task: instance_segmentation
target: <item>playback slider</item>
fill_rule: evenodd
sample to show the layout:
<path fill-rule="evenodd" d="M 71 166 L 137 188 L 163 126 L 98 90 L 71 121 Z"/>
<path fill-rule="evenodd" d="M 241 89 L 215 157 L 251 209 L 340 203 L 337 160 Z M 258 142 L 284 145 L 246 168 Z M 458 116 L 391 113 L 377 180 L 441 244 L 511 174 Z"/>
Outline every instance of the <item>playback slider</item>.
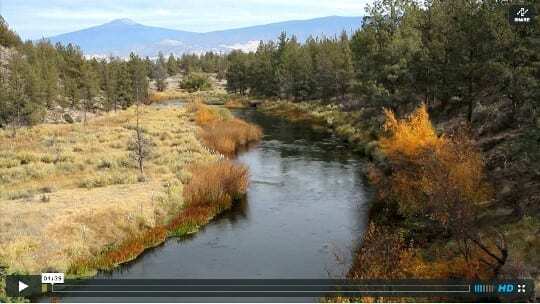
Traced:
<path fill-rule="evenodd" d="M 339 296 L 358 297 L 362 296 L 391 297 L 445 297 L 460 298 L 499 297 L 523 299 L 534 295 L 534 285 L 532 281 L 519 280 L 483 283 L 492 286 L 507 286 L 503 288 L 478 289 L 479 282 L 427 280 L 401 280 L 397 281 L 369 280 L 291 279 L 214 279 L 208 280 L 192 279 L 106 279 L 72 280 L 66 279 L 63 283 L 51 284 L 47 286 L 48 295 L 63 297 L 312 297 Z"/>

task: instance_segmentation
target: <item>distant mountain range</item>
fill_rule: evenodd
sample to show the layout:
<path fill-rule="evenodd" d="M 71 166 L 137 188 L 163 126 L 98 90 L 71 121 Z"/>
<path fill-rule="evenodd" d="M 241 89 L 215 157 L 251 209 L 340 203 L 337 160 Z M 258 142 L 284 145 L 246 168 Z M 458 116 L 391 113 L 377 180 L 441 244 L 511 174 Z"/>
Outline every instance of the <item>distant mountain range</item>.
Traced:
<path fill-rule="evenodd" d="M 105 24 L 73 32 L 47 38 L 53 43 L 60 42 L 64 44 L 71 43 L 79 45 L 86 55 L 102 57 L 110 55 L 125 57 L 132 51 L 142 56 L 155 57 L 160 51 L 166 54 L 172 53 L 179 55 L 186 53 L 202 53 L 207 51 L 226 52 L 236 49 L 241 49 L 246 51 L 255 50 L 260 40 L 275 40 L 283 30 L 290 35 L 295 35 L 300 41 L 304 41 L 310 36 L 331 36 L 338 35 L 344 30 L 350 33 L 359 28 L 362 22 L 362 17 L 349 17 L 331 16 L 307 20 L 297 20 L 228 30 L 200 33 L 168 29 L 143 25 L 128 19 L 118 19 Z"/>

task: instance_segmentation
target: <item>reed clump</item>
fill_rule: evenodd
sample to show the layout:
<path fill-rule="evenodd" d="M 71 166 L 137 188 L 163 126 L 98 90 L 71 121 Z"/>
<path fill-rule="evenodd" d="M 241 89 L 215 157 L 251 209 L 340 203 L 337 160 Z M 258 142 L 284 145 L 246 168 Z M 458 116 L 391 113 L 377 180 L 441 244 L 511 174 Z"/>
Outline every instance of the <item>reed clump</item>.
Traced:
<path fill-rule="evenodd" d="M 199 164 L 191 167 L 192 178 L 184 189 L 184 198 L 186 206 L 190 207 L 199 206 L 208 206 L 220 208 L 228 208 L 233 200 L 241 198 L 246 193 L 248 185 L 248 170 L 245 166 L 234 163 L 228 160 L 222 160 L 215 163 L 205 164 Z"/>
<path fill-rule="evenodd" d="M 194 103 L 189 106 L 190 110 L 195 113 L 195 121 L 201 128 L 199 135 L 203 142 L 206 146 L 227 156 L 233 156 L 242 149 L 246 148 L 252 143 L 259 141 L 262 136 L 262 130 L 257 126 L 233 117 L 227 109 L 210 107 L 201 103 Z"/>
<path fill-rule="evenodd" d="M 231 98 L 224 103 L 224 107 L 228 108 L 229 109 L 241 109 L 249 107 L 248 101 L 244 99 L 235 98 Z"/>
<path fill-rule="evenodd" d="M 148 103 L 167 101 L 176 99 L 180 99 L 185 97 L 184 93 L 172 90 L 166 90 L 168 91 L 160 92 L 153 92 L 149 95 L 148 99 Z"/>

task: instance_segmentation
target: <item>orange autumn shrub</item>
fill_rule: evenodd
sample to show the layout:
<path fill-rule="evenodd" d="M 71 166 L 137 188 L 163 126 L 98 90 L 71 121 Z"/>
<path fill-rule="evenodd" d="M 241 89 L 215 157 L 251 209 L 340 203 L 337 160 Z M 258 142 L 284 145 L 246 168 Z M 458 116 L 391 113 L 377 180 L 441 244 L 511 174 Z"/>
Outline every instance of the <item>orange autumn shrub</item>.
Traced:
<path fill-rule="evenodd" d="M 413 278 L 420 279 L 434 279 L 461 278 L 475 279 L 476 278 L 489 279 L 491 274 L 485 266 L 480 261 L 489 259 L 485 252 L 477 248 L 471 250 L 470 255 L 465 257 L 457 251 L 449 250 L 444 246 L 436 247 L 440 245 L 435 244 L 430 258 L 425 258 L 426 252 L 412 242 L 407 242 L 400 232 L 389 227 L 378 225 L 371 222 L 365 232 L 362 246 L 356 255 L 348 277 L 356 279 L 384 279 L 393 280 Z"/>
<path fill-rule="evenodd" d="M 487 252 L 498 253 L 498 244 L 475 231 L 478 203 L 490 198 L 491 192 L 484 178 L 484 168 L 481 155 L 474 146 L 468 136 L 463 132 L 448 136 L 438 136 L 430 121 L 426 107 L 423 105 L 404 119 L 397 119 L 392 111 L 386 110 L 385 136 L 378 141 L 388 160 L 389 172 L 373 166 L 368 169 L 368 178 L 378 186 L 381 203 L 373 207 L 382 210 L 383 216 L 373 218 L 365 233 L 362 246 L 358 252 L 349 276 L 358 279 L 404 279 L 408 278 L 431 279 L 465 278 L 470 279 L 491 279 L 493 274 L 494 257 Z M 432 232 L 441 232 L 441 242 L 433 242 L 423 237 L 440 237 Z M 361 298 L 370 301 L 380 301 L 382 298 Z M 484 246 L 476 246 L 474 239 L 479 240 Z"/>
<path fill-rule="evenodd" d="M 386 121 L 385 128 L 388 134 L 380 140 L 380 147 L 386 155 L 392 168 L 392 173 L 385 188 L 387 196 L 398 203 L 401 211 L 404 215 L 415 216 L 423 216 L 434 219 L 447 228 L 455 232 L 473 219 L 475 206 L 480 202 L 489 199 L 490 193 L 489 188 L 484 179 L 483 161 L 480 153 L 476 150 L 467 136 L 463 133 L 448 137 L 438 136 L 430 121 L 426 106 L 422 105 L 410 115 L 404 119 L 396 119 L 393 112 L 386 110 Z"/>
<path fill-rule="evenodd" d="M 416 155 L 423 149 L 436 147 L 444 142 L 444 138 L 439 138 L 431 123 L 427 109 L 425 105 L 421 105 L 417 110 L 404 119 L 398 120 L 393 112 L 387 109 L 384 110 L 386 118 L 384 129 L 388 132 L 388 136 L 381 138 L 379 141 L 380 146 L 386 154 L 391 157 L 398 155 L 402 155 L 406 157 L 412 157 Z"/>

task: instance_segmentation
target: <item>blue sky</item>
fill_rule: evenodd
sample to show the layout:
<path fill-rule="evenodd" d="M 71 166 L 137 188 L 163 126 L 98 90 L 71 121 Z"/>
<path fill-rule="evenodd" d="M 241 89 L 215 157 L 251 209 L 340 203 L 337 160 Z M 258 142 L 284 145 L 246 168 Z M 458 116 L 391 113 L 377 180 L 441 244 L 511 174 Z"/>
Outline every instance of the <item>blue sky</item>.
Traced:
<path fill-rule="evenodd" d="M 141 24 L 198 32 L 204 32 L 297 19 L 308 19 L 317 17 L 333 15 L 348 16 L 359 16 L 364 14 L 364 6 L 371 0 L 224 0 L 220 1 L 214 0 L 98 0 L 93 1 L 85 0 L 0 0 L 0 13 L 15 30 L 25 39 L 35 39 L 77 30 L 105 23 L 111 20 L 121 18 L 129 18 Z"/>

